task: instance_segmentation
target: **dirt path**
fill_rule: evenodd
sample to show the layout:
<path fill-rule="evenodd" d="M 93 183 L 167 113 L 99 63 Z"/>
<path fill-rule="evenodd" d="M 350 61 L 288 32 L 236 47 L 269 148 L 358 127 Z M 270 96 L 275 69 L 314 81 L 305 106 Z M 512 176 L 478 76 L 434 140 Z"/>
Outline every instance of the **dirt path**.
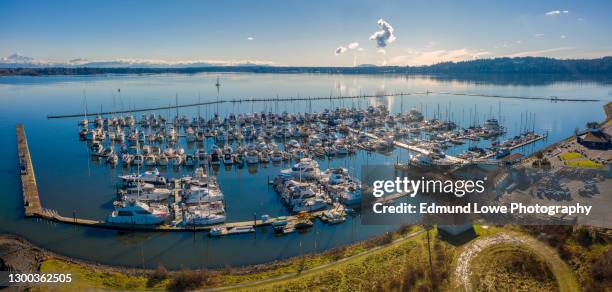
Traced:
<path fill-rule="evenodd" d="M 478 239 L 468 244 L 463 250 L 457 259 L 457 265 L 454 272 L 454 279 L 456 287 L 462 288 L 466 291 L 472 291 L 470 279 L 471 267 L 470 268 L 471 261 L 480 251 L 498 244 L 513 244 L 526 246 L 542 257 L 544 259 L 554 275 L 557 281 L 560 291 L 578 291 L 580 290 L 573 273 L 566 263 L 562 261 L 556 252 L 550 247 L 545 244 L 525 235 L 512 232 L 504 232 L 488 237 Z"/>

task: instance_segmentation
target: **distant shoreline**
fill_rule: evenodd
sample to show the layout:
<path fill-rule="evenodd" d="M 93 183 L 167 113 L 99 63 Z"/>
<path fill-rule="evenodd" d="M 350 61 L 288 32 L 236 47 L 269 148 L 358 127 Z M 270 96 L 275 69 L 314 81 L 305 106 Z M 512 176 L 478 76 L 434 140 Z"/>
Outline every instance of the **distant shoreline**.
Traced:
<path fill-rule="evenodd" d="M 185 66 L 177 67 L 153 65 L 116 66 L 102 66 L 94 64 L 71 65 L 67 64 L 59 65 L 42 65 L 22 63 L 0 63 L 0 76 L 33 76 L 56 75 L 89 75 L 112 74 L 143 74 L 180 73 L 185 74 L 206 73 L 281 73 L 285 74 L 306 73 L 339 74 L 395 74 L 418 75 L 480 75 L 485 74 L 514 75 L 552 75 L 590 78 L 603 76 L 612 77 L 612 57 L 606 57 L 595 59 L 558 59 L 539 57 L 522 57 L 518 58 L 506 58 L 482 59 L 460 62 L 449 62 L 423 66 L 386 66 L 364 65 L 349 67 L 312 66 L 279 66 L 257 65 L 215 66 Z"/>

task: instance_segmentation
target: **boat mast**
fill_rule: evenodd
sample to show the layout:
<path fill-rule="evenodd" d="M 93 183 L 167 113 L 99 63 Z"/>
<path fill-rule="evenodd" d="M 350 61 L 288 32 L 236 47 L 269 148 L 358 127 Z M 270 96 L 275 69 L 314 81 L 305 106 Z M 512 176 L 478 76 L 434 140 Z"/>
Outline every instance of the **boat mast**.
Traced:
<path fill-rule="evenodd" d="M 84 90 L 83 89 L 84 105 L 84 116 L 85 120 L 88 120 L 87 105 L 86 91 Z"/>
<path fill-rule="evenodd" d="M 216 109 L 217 115 L 219 115 L 219 111 L 220 95 L 220 89 L 221 85 L 219 79 L 218 75 L 216 81 L 215 86 L 217 90 L 217 102 L 216 100 L 217 107 L 217 111 Z"/>

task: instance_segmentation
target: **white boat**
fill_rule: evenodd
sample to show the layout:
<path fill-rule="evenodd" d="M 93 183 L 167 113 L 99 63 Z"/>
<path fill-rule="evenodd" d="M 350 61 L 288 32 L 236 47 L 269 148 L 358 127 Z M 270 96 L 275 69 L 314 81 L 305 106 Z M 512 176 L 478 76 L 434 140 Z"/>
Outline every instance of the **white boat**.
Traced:
<path fill-rule="evenodd" d="M 435 155 L 433 152 L 431 155 L 419 154 L 412 156 L 408 162 L 408 165 L 414 167 L 423 169 L 427 169 L 432 167 L 443 168 L 447 168 L 453 166 L 454 164 L 450 162 L 432 158 L 433 155 Z"/>
<path fill-rule="evenodd" d="M 164 154 L 162 154 L 159 159 L 158 162 L 159 165 L 162 166 L 167 166 L 169 164 L 169 160 L 167 156 Z"/>
<path fill-rule="evenodd" d="M 257 151 L 253 150 L 249 151 L 248 151 L 246 155 L 246 160 L 247 164 L 255 164 L 259 163 L 259 154 Z"/>
<path fill-rule="evenodd" d="M 219 237 L 228 234 L 228 231 L 226 227 L 222 226 L 216 226 L 211 229 L 209 233 L 209 236 L 214 237 Z"/>
<path fill-rule="evenodd" d="M 294 178 L 302 180 L 304 179 L 307 180 L 315 179 L 320 177 L 321 173 L 318 162 L 310 158 L 303 158 L 289 170 L 284 170 L 284 172 L 289 171 Z"/>
<path fill-rule="evenodd" d="M 271 152 L 270 159 L 273 162 L 281 162 L 283 159 L 283 155 L 282 151 L 278 150 L 275 150 Z"/>
<path fill-rule="evenodd" d="M 224 197 L 223 193 L 216 187 L 211 184 L 206 186 L 191 186 L 190 188 L 183 190 L 183 202 L 188 205 L 223 201 Z"/>
<path fill-rule="evenodd" d="M 309 199 L 301 202 L 293 206 L 292 211 L 295 213 L 303 212 L 303 211 L 307 212 L 311 212 L 327 208 L 328 204 L 323 199 L 317 198 L 313 198 L 315 199 Z"/>
<path fill-rule="evenodd" d="M 144 156 L 144 165 L 149 166 L 155 166 L 157 164 L 157 160 L 155 156 L 151 154 Z"/>
<path fill-rule="evenodd" d="M 129 202 L 134 202 L 138 201 L 143 202 L 156 202 L 163 201 L 167 200 L 172 193 L 169 189 L 159 188 L 154 188 L 154 189 L 147 191 L 127 194 L 123 196 L 123 200 Z"/>
<path fill-rule="evenodd" d="M 229 145 L 223 148 L 223 162 L 225 165 L 229 165 L 233 164 L 233 151 L 231 147 Z"/>
<path fill-rule="evenodd" d="M 91 146 L 90 148 L 91 152 L 91 155 L 96 156 L 103 156 L 104 148 L 104 147 L 100 142 L 94 141 Z"/>
<path fill-rule="evenodd" d="M 172 162 L 173 166 L 177 167 L 181 165 L 183 162 L 183 157 L 181 155 L 177 155 L 172 158 Z"/>
<path fill-rule="evenodd" d="M 132 174 L 120 176 L 118 177 L 121 179 L 125 182 L 140 182 L 149 183 L 157 185 L 161 184 L 166 185 L 167 181 L 165 177 L 161 176 L 160 172 L 156 169 L 152 171 L 147 171 L 142 174 Z"/>
<path fill-rule="evenodd" d="M 226 216 L 225 215 L 215 214 L 208 214 L 190 213 L 186 213 L 184 221 L 186 225 L 192 225 L 201 226 L 219 224 L 225 222 L 226 218 Z"/>
<path fill-rule="evenodd" d="M 156 209 L 152 208 L 146 204 L 141 202 L 135 202 L 135 203 L 117 207 L 115 209 L 106 219 L 106 223 L 117 224 L 154 225 L 163 223 L 168 215 L 162 208 Z"/>
<path fill-rule="evenodd" d="M 237 226 L 227 230 L 227 234 L 235 234 L 250 233 L 255 232 L 255 228 L 252 226 Z"/>
<path fill-rule="evenodd" d="M 119 160 L 119 159 L 117 155 L 113 153 L 111 156 L 107 157 L 107 162 L 113 165 L 113 166 L 117 164 Z"/>
<path fill-rule="evenodd" d="M 348 187 L 347 191 L 342 194 L 340 199 L 343 204 L 347 205 L 355 205 L 360 203 L 361 201 L 361 195 L 362 193 L 360 184 L 357 185 L 352 187 Z"/>
<path fill-rule="evenodd" d="M 134 154 L 134 159 L 132 160 L 132 164 L 136 166 L 142 166 L 144 163 L 144 156 L 140 154 L 136 154 L 135 156 Z"/>
<path fill-rule="evenodd" d="M 323 215 L 329 224 L 336 224 L 343 223 L 346 219 L 342 212 L 334 209 L 323 212 Z"/>

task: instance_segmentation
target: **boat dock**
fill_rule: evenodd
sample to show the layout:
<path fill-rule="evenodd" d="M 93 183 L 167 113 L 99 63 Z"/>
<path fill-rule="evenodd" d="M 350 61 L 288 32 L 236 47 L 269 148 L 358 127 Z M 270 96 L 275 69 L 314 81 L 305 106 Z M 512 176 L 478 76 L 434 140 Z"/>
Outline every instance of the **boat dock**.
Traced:
<path fill-rule="evenodd" d="M 97 228 L 120 230 L 140 231 L 161 232 L 207 232 L 216 227 L 224 227 L 228 229 L 238 227 L 252 227 L 257 228 L 270 225 L 275 221 L 273 217 L 265 222 L 259 219 L 255 220 L 230 222 L 226 223 L 202 226 L 178 226 L 165 224 L 159 225 L 116 224 L 113 224 L 102 221 L 78 218 L 76 217 L 71 218 L 60 215 L 54 210 L 42 209 L 40 212 L 32 216 L 55 222 Z M 285 216 L 289 224 L 294 224 L 299 220 L 298 216 L 293 215 L 289 216 Z M 311 218 L 317 218 L 319 217 L 324 213 L 321 211 L 309 213 Z"/>
<path fill-rule="evenodd" d="M 394 140 L 393 143 L 396 147 L 402 148 L 415 152 L 421 153 L 425 155 L 429 155 L 430 151 L 425 149 L 410 145 Z M 451 162 L 459 164 L 467 163 L 468 161 L 464 159 L 458 157 L 447 155 L 446 154 L 445 159 Z M 354 133 L 359 134 L 363 134 L 374 140 L 381 140 L 381 138 L 371 133 L 369 133 L 365 131 L 361 132 L 352 128 L 347 128 Z"/>
<path fill-rule="evenodd" d="M 523 142 L 512 146 L 508 148 L 511 151 L 524 146 L 534 143 L 547 137 L 547 135 L 537 135 L 537 136 L 531 139 L 527 140 Z M 482 157 L 482 159 L 488 159 L 495 156 L 497 154 L 495 153 L 491 153 Z"/>
<path fill-rule="evenodd" d="M 22 183 L 25 217 L 34 217 L 56 222 L 68 224 L 107 229 L 124 230 L 154 231 L 161 232 L 187 232 L 208 231 L 213 228 L 222 226 L 227 228 L 244 227 L 250 226 L 259 227 L 269 225 L 274 222 L 273 218 L 264 222 L 254 216 L 253 220 L 229 222 L 221 224 L 202 226 L 191 226 L 157 225 L 113 224 L 103 221 L 79 218 L 74 214 L 72 218 L 61 215 L 56 211 L 49 209 L 44 209 L 40 201 L 33 165 L 31 158 L 24 127 L 21 123 L 16 126 L 16 131 Z M 288 222 L 296 222 L 299 220 L 298 216 L 293 215 L 285 217 Z M 309 213 L 311 218 L 315 218 L 319 217 L 324 213 L 321 211 Z"/>
<path fill-rule="evenodd" d="M 42 207 L 39 196 L 34 170 L 31 158 L 24 127 L 23 124 L 18 124 L 16 127 L 17 145 L 20 163 L 20 175 L 22 184 L 24 209 L 24 215 L 27 217 L 38 217 L 42 212 Z"/>

